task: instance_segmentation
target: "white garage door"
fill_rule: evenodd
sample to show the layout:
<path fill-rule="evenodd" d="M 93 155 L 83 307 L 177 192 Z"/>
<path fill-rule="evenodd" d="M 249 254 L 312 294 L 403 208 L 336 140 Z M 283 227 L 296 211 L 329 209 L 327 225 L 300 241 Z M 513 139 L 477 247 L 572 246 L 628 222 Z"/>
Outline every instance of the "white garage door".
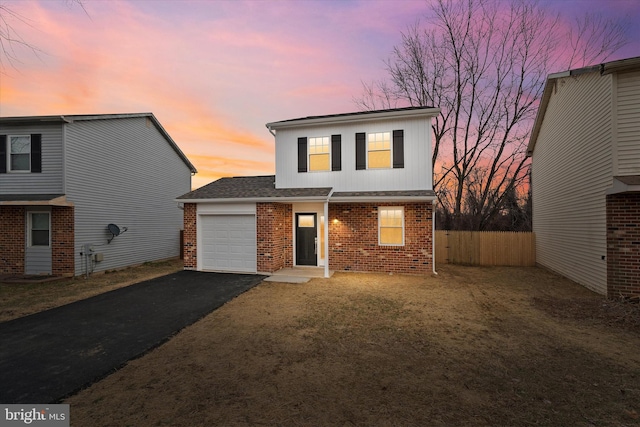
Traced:
<path fill-rule="evenodd" d="M 256 240 L 256 226 L 255 215 L 206 215 L 200 217 L 202 237 L 201 269 L 206 270 L 255 273 L 257 269 Z"/>

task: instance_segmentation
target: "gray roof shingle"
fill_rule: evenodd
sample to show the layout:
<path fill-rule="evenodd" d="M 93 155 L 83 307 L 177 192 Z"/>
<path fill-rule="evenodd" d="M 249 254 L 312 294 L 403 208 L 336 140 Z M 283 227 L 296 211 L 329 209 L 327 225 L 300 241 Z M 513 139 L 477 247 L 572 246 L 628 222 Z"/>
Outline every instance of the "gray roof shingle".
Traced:
<path fill-rule="evenodd" d="M 275 175 L 267 176 L 231 177 L 222 178 L 184 195 L 177 198 L 180 199 L 241 199 L 246 198 L 250 199 L 257 198 L 295 198 L 299 197 L 304 198 L 311 197 L 326 198 L 331 191 L 331 187 L 315 188 L 297 188 L 275 189 Z"/>
<path fill-rule="evenodd" d="M 281 198 L 285 199 L 308 198 L 326 199 L 331 192 L 332 187 L 308 188 L 291 188 L 275 189 L 275 175 L 263 176 L 233 177 L 221 178 L 209 184 L 178 197 L 177 200 L 205 200 L 228 199 L 258 199 Z M 353 192 L 335 192 L 331 194 L 331 201 L 338 202 L 356 198 L 368 199 L 383 198 L 404 198 L 408 199 L 430 197 L 436 197 L 433 190 L 410 190 L 408 191 L 375 191 Z"/>

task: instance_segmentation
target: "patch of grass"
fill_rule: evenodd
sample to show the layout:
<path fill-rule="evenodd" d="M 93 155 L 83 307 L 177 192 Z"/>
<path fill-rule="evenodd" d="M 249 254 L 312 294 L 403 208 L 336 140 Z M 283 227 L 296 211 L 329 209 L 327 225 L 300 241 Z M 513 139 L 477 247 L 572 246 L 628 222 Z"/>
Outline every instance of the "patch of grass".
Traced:
<path fill-rule="evenodd" d="M 182 261 L 178 259 L 173 259 L 159 262 L 149 262 L 139 266 L 101 273 L 94 273 L 87 279 L 83 276 L 42 283 L 26 283 L 0 284 L 0 322 L 14 319 L 20 317 L 63 305 L 146 280 L 172 273 L 182 269 Z"/>

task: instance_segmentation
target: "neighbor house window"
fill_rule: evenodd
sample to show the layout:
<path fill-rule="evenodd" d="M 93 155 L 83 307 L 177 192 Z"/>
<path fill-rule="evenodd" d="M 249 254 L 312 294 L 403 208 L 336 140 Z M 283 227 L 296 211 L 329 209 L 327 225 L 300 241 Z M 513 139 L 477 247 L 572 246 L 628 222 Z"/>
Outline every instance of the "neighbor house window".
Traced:
<path fill-rule="evenodd" d="M 24 171 L 29 172 L 31 168 L 31 135 L 21 135 L 19 136 L 9 136 L 9 141 L 8 171 Z"/>
<path fill-rule="evenodd" d="M 29 212 L 29 242 L 30 246 L 50 246 L 50 212 Z"/>
<path fill-rule="evenodd" d="M 404 245 L 404 207 L 378 207 L 379 231 L 379 245 L 393 245 L 400 246 Z"/>
<path fill-rule="evenodd" d="M 371 133 L 367 135 L 368 168 L 391 168 L 391 132 L 380 132 L 378 133 Z"/>
<path fill-rule="evenodd" d="M 330 141 L 329 137 L 311 137 L 309 140 L 309 171 L 330 171 Z"/>

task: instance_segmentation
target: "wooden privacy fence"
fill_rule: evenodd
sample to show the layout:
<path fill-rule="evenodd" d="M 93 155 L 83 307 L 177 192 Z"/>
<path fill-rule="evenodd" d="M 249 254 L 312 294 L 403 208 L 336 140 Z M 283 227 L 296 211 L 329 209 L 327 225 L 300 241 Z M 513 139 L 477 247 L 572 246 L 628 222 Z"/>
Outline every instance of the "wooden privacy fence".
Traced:
<path fill-rule="evenodd" d="M 437 230 L 435 237 L 436 265 L 444 263 L 489 266 L 535 266 L 536 261 L 535 248 L 535 234 L 531 232 L 492 232 L 458 231 Z"/>

